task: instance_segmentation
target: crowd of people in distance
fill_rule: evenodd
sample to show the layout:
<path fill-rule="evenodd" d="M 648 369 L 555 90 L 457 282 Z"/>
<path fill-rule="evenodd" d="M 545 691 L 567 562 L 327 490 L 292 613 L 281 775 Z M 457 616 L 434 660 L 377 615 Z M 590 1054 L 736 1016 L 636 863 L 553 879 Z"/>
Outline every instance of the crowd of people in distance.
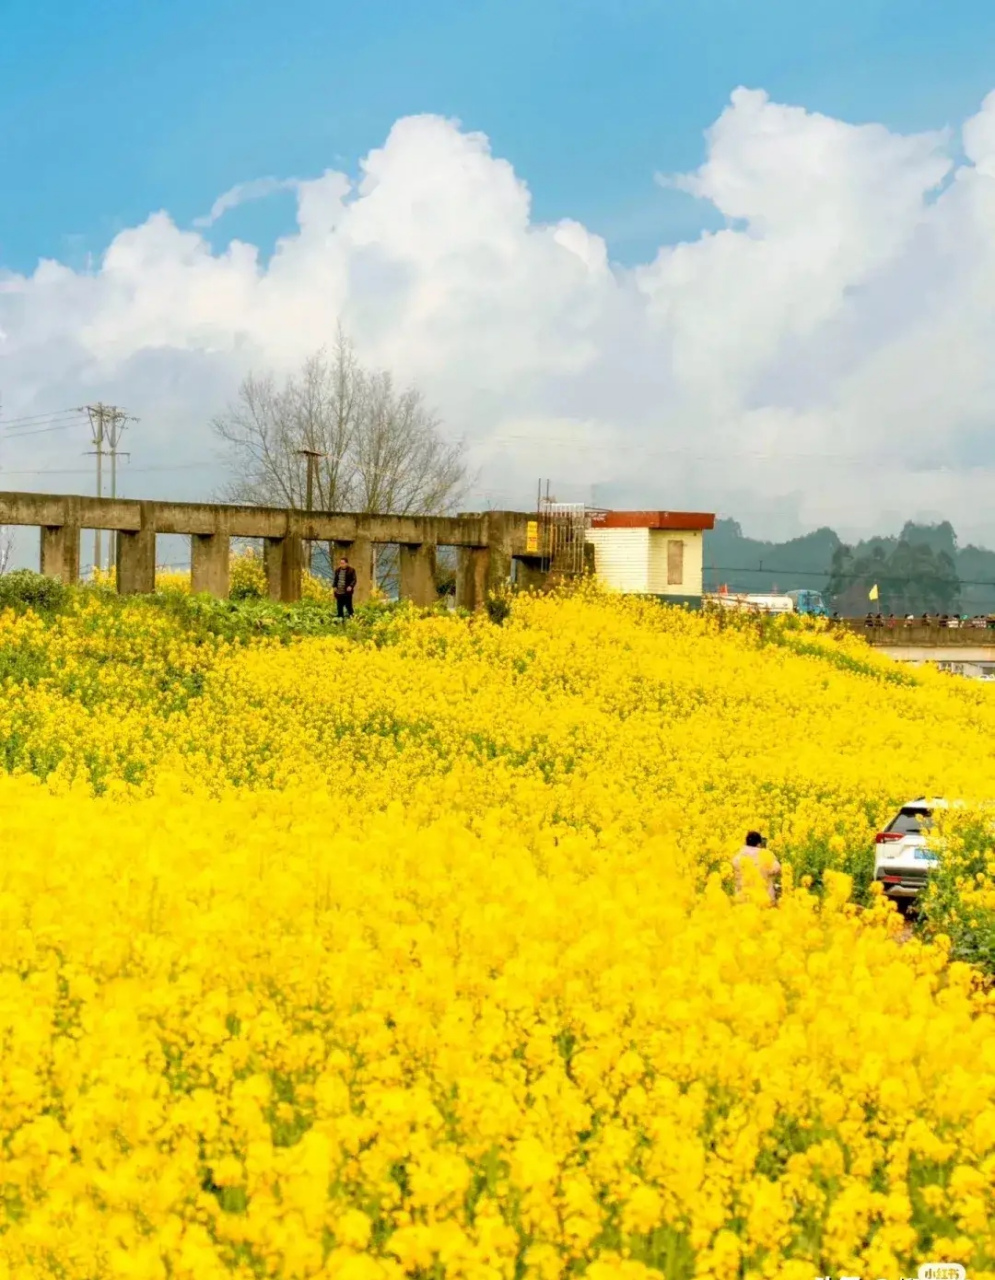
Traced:
<path fill-rule="evenodd" d="M 885 616 L 879 613 L 868 612 L 865 619 L 865 628 L 887 628 L 921 626 L 929 627 L 956 628 L 995 629 L 995 615 L 979 615 L 971 617 L 948 614 L 932 615 L 925 613 L 919 618 L 910 613 L 901 618 L 892 613 Z"/>

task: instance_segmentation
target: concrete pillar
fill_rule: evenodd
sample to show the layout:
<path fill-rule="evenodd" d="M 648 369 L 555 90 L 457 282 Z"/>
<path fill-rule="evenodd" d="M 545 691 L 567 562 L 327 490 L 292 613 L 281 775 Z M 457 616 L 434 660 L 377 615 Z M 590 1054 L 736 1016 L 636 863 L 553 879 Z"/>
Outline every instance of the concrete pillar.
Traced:
<path fill-rule="evenodd" d="M 264 550 L 264 570 L 266 575 L 269 598 L 287 603 L 299 602 L 301 595 L 301 578 L 303 551 L 302 540 L 299 536 L 288 535 L 283 537 L 265 539 Z"/>
<path fill-rule="evenodd" d="M 301 599 L 304 550 L 303 541 L 300 536 L 290 535 L 284 541 L 281 578 L 281 598 L 286 603 L 294 603 Z"/>
<path fill-rule="evenodd" d="M 459 547 L 458 552 L 456 587 L 456 606 L 473 612 L 486 606 L 488 576 L 490 564 L 490 547 L 477 548 Z"/>
<path fill-rule="evenodd" d="M 512 558 L 509 550 L 499 545 L 492 545 L 488 549 L 486 581 L 485 594 L 495 593 L 507 588 L 510 583 Z"/>
<path fill-rule="evenodd" d="M 219 598 L 226 598 L 229 593 L 230 557 L 230 540 L 228 534 L 193 534 L 191 538 L 191 590 L 195 593 L 206 593 Z"/>
<path fill-rule="evenodd" d="M 510 583 L 512 558 L 511 551 L 511 529 L 507 513 L 493 511 L 485 514 L 489 552 L 486 582 L 486 593 L 495 593 L 500 591 Z"/>
<path fill-rule="evenodd" d="M 358 536 L 354 541 L 335 541 L 335 556 L 332 566 L 333 573 L 338 564 L 338 558 L 343 555 L 347 557 L 357 576 L 356 586 L 354 592 L 354 604 L 358 605 L 369 601 L 372 593 L 372 559 L 373 551 L 371 539 Z"/>
<path fill-rule="evenodd" d="M 120 594 L 152 593 L 155 589 L 155 573 L 156 543 L 154 526 L 143 519 L 143 527 L 137 532 L 118 530 L 116 551 L 116 569 L 117 589 Z"/>
<path fill-rule="evenodd" d="M 57 578 L 68 584 L 74 584 L 79 580 L 80 532 L 78 525 L 65 524 L 61 526 L 42 526 L 40 533 L 40 570 L 42 574 Z"/>
<path fill-rule="evenodd" d="M 281 597 L 283 552 L 284 538 L 264 538 L 263 568 L 266 580 L 268 597 L 272 600 L 279 601 Z"/>
<path fill-rule="evenodd" d="M 419 607 L 428 607 L 437 602 L 438 598 L 435 579 L 436 559 L 436 547 L 429 543 L 411 545 L 401 544 L 399 548 L 400 557 L 399 562 L 399 590 L 400 598 L 409 600 Z"/>

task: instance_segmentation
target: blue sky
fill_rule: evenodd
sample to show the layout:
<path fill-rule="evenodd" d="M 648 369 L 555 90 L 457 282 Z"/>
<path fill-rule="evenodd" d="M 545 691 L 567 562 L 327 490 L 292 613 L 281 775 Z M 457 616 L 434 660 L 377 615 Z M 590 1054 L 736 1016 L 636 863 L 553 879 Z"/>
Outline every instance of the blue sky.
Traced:
<path fill-rule="evenodd" d="M 995 5 L 977 0 L 595 0 L 367 0 L 361 4 L 322 0 L 130 0 L 0 0 L 0 267 L 29 271 L 41 255 L 78 265 L 104 248 L 117 231 L 164 207 L 185 226 L 233 184 L 265 176 L 312 176 L 329 167 L 353 168 L 403 114 L 437 111 L 485 133 L 530 186 L 539 219 L 572 216 L 607 237 L 613 256 L 623 262 L 644 259 L 662 242 L 693 235 L 710 215 L 695 200 L 655 185 L 654 173 L 693 168 L 704 155 L 703 130 L 717 118 L 735 85 L 765 88 L 773 98 L 852 121 L 875 120 L 902 131 L 955 124 L 972 112 L 995 82 Z M 293 221 L 291 196 L 231 212 L 211 233 L 219 243 L 239 234 L 265 246 Z"/>
<path fill-rule="evenodd" d="M 956 513 L 959 534 L 995 546 L 995 375 L 995 3 L 966 0 L 375 0 L 346 5 L 334 0 L 0 0 L 0 392 L 8 423 L 101 398 L 137 417 L 125 490 L 132 496 L 208 497 L 224 478 L 210 426 L 249 370 L 285 377 L 344 324 L 364 362 L 420 389 L 451 437 L 466 441 L 481 500 L 514 507 L 531 501 L 539 474 L 575 497 L 611 484 L 620 504 L 731 512 L 756 536 L 783 537 L 826 522 L 855 536 Z M 74 429 L 0 436 L 0 465 L 14 486 L 89 485 L 87 443 Z M 341 205 L 341 182 L 311 182 L 231 209 L 205 231 L 209 248 L 184 236 L 232 187 L 356 170 L 375 148 L 377 183 Z M 487 156 L 480 134 L 532 192 L 531 221 L 506 166 Z M 20 279 L 44 256 L 71 268 Z M 701 200 L 656 179 L 684 172 Z M 294 230 L 298 199 L 305 228 L 270 255 L 276 237 Z M 701 237 L 729 216 L 729 234 Z"/>

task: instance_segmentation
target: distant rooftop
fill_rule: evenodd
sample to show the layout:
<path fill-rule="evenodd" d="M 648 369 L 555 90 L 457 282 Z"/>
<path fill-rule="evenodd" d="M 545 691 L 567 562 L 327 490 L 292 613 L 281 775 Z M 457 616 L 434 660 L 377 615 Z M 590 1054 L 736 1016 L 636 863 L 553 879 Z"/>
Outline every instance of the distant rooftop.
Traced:
<path fill-rule="evenodd" d="M 590 522 L 592 528 L 641 528 L 663 530 L 697 531 L 714 529 L 715 513 L 662 511 L 601 511 L 592 513 Z"/>

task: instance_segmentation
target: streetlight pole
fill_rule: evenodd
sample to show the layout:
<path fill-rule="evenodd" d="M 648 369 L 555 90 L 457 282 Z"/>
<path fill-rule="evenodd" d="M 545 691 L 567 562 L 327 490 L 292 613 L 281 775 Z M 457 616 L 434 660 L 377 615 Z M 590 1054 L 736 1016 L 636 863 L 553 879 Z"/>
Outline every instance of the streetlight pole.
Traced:
<path fill-rule="evenodd" d="M 298 454 L 306 458 L 307 466 L 306 491 L 306 510 L 309 515 L 313 510 L 314 487 L 319 459 L 326 457 L 325 453 L 312 449 L 299 449 Z M 306 564 L 309 574 L 312 568 L 313 541 L 310 537 L 307 541 L 307 549 Z"/>

